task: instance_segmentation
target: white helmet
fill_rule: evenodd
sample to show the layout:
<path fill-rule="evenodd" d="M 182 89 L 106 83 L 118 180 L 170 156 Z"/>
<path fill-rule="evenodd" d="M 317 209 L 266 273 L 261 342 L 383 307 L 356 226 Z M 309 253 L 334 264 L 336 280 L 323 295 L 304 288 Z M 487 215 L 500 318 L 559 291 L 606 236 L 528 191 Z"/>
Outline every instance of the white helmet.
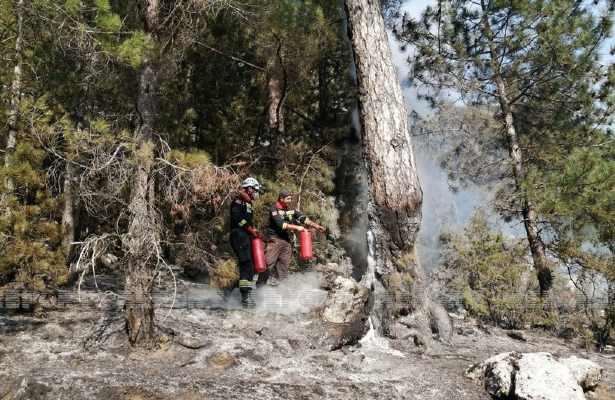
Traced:
<path fill-rule="evenodd" d="M 261 189 L 261 186 L 259 182 L 254 178 L 252 177 L 248 177 L 242 182 L 241 187 L 244 188 L 251 187 L 258 191 L 262 190 Z"/>

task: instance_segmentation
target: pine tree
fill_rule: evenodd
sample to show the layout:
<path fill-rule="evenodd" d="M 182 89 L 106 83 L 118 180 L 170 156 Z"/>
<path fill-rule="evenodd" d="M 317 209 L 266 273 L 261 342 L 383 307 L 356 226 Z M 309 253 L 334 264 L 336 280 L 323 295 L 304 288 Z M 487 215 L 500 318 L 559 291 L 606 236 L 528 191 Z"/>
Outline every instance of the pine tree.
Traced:
<path fill-rule="evenodd" d="M 405 20 L 402 29 L 397 31 L 398 36 L 407 43 L 417 46 L 417 54 L 414 60 L 414 78 L 433 87 L 459 93 L 462 99 L 472 105 L 498 106 L 503 143 L 509 154 L 508 159 L 501 161 L 508 164 L 511 172 L 512 191 L 508 199 L 509 209 L 516 208 L 525 228 L 526 235 L 543 294 L 549 290 L 552 278 L 551 265 L 547 257 L 540 219 L 528 180 L 532 166 L 532 148 L 539 143 L 539 135 L 527 126 L 534 124 L 543 128 L 557 120 L 554 112 L 541 112 L 547 109 L 573 113 L 575 103 L 588 92 L 592 82 L 598 82 L 604 71 L 597 67 L 597 49 L 609 34 L 611 13 L 607 11 L 599 17 L 576 2 L 563 0 L 514 2 L 482 1 L 478 4 L 461 0 L 441 2 L 437 9 L 428 9 L 420 22 Z M 429 96 L 435 104 L 437 96 Z M 537 124 L 541 118 L 548 120 Z"/>
<path fill-rule="evenodd" d="M 19 0 L 2 9 L 9 14 L 2 16 L 11 22 L 6 26 L 12 26 L 17 35 L 2 44 L 11 48 L 2 52 L 11 56 L 10 73 L 3 71 L 11 89 L 7 94 L 7 129 L 3 165 L 0 169 L 2 212 L 0 216 L 0 284 L 12 282 L 26 288 L 40 290 L 56 287 L 66 281 L 67 273 L 64 260 L 65 254 L 62 244 L 63 230 L 58 216 L 61 205 L 53 186 L 53 178 L 49 171 L 51 162 L 39 139 L 55 126 L 56 116 L 55 110 L 48 103 L 47 98 L 37 83 L 36 72 L 32 73 L 23 67 L 27 64 L 36 67 L 45 56 L 45 46 L 37 38 L 43 24 L 40 16 L 47 13 L 40 5 L 23 0 Z"/>

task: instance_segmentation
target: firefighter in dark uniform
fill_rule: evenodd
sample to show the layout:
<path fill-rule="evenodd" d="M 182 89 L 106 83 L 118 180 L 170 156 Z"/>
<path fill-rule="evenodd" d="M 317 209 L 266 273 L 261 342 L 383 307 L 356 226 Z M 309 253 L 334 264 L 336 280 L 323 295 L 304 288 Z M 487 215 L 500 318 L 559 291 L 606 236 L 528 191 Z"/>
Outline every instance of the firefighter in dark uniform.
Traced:
<path fill-rule="evenodd" d="M 279 281 L 286 279 L 288 276 L 288 268 L 290 263 L 292 252 L 292 240 L 291 231 L 301 231 L 305 229 L 303 225 L 314 228 L 323 232 L 327 231 L 324 227 L 312 221 L 299 211 L 290 209 L 290 205 L 292 201 L 292 196 L 289 191 L 283 190 L 279 193 L 277 202 L 270 207 L 270 211 L 269 226 L 267 230 L 267 234 L 269 238 L 266 249 L 266 259 L 269 275 L 268 283 L 271 285 L 277 285 Z"/>
<path fill-rule="evenodd" d="M 253 290 L 258 277 L 254 271 L 252 256 L 252 251 L 251 238 L 260 237 L 260 233 L 256 229 L 253 224 L 253 218 L 252 201 L 257 198 L 261 187 L 258 181 L 254 178 L 246 178 L 242 183 L 241 188 L 236 198 L 232 201 L 230 214 L 231 220 L 230 244 L 238 259 L 240 276 L 239 285 L 242 307 L 251 308 L 255 306 Z"/>

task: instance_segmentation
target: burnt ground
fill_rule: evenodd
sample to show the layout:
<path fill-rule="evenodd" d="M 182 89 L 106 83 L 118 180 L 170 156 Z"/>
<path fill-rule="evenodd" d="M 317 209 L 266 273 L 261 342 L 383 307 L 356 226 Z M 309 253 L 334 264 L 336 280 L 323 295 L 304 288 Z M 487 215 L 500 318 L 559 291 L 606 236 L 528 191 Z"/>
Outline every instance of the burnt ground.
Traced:
<path fill-rule="evenodd" d="M 504 351 L 536 352 L 547 351 L 559 355 L 576 355 L 594 360 L 606 369 L 606 387 L 615 390 L 615 359 L 610 355 L 587 352 L 572 341 L 565 341 L 540 332 L 525 332 L 527 342 L 509 338 L 502 329 L 478 329 L 472 321 L 458 320 L 452 346 L 437 344 L 427 353 L 417 350 L 410 341 L 386 340 L 370 335 L 359 344 L 330 352 L 323 339 L 325 328 L 319 320 L 319 306 L 323 293 L 314 290 L 312 300 L 284 308 L 284 299 L 291 301 L 296 292 L 281 289 L 269 289 L 277 298 L 272 302 L 261 301 L 262 305 L 255 310 L 245 311 L 235 307 L 236 303 L 222 303 L 210 289 L 204 289 L 196 308 L 159 309 L 157 315 L 158 323 L 164 332 L 152 350 L 133 350 L 126 343 L 120 309 L 103 302 L 82 304 L 48 312 L 44 318 L 21 315 L 0 314 L 0 399 L 123 399 L 127 400 L 162 399 L 445 399 L 489 399 L 480 385 L 464 377 L 464 371 L 472 364 Z"/>

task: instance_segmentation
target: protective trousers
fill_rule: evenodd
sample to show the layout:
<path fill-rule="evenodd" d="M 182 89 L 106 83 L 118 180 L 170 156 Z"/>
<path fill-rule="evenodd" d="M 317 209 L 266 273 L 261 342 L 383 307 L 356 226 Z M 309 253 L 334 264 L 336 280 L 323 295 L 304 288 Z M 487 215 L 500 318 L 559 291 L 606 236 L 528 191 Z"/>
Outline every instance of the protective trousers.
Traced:
<path fill-rule="evenodd" d="M 272 236 L 270 241 L 267 243 L 266 252 L 266 261 L 270 275 L 279 280 L 285 280 L 288 276 L 289 266 L 292 254 L 292 248 L 291 243 L 278 237 Z"/>
<path fill-rule="evenodd" d="M 255 277 L 252 258 L 251 241 L 249 234 L 242 229 L 234 229 L 231 231 L 230 240 L 231 246 L 238 259 L 239 269 L 239 287 L 241 295 L 241 299 L 243 307 L 251 307 L 255 306 L 252 292 L 255 286 L 257 277 Z"/>

